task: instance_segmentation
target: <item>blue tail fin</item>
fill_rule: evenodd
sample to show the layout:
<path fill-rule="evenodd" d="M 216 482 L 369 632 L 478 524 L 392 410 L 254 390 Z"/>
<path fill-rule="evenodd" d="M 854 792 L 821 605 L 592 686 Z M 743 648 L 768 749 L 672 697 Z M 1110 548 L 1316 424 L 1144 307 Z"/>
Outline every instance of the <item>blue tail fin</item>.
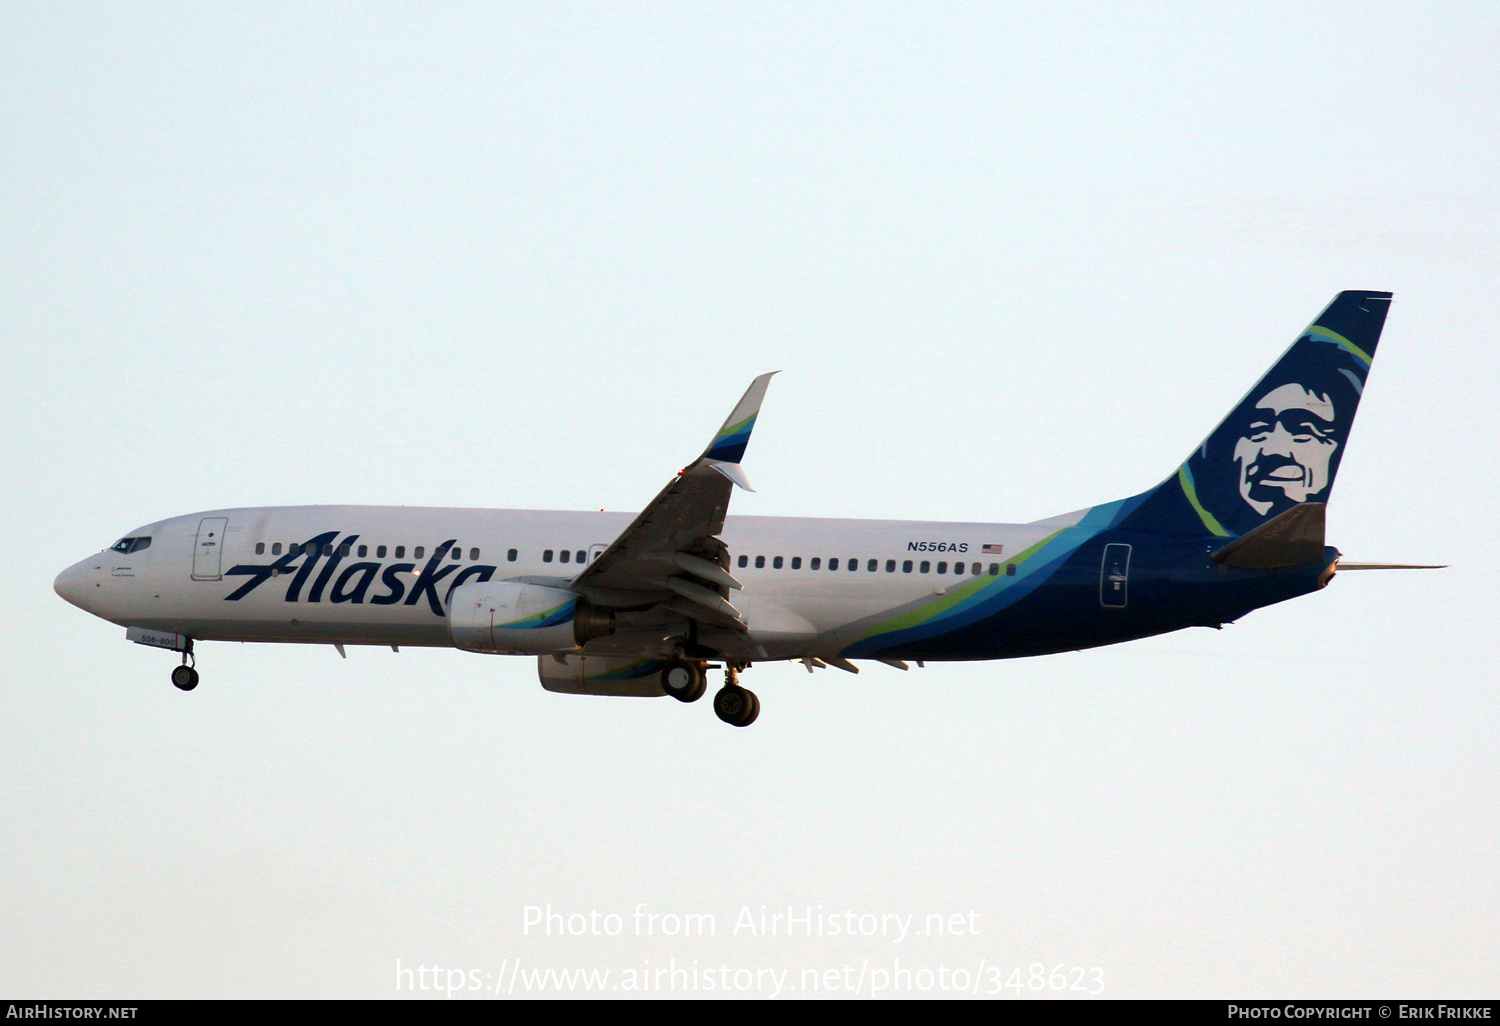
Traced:
<path fill-rule="evenodd" d="M 1199 534 L 1228 538 L 1242 535 L 1300 503 L 1328 501 L 1389 306 L 1391 292 L 1347 291 L 1340 293 L 1170 478 L 1144 496 L 1120 527 Z"/>

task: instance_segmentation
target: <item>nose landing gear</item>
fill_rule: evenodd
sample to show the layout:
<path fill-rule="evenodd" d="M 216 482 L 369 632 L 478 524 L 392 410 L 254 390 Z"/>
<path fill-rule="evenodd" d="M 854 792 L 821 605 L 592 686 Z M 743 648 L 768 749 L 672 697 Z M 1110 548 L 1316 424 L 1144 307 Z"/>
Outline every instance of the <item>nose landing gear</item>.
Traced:
<path fill-rule="evenodd" d="M 183 660 L 181 664 L 173 669 L 170 676 L 173 685 L 184 692 L 190 691 L 197 687 L 200 678 L 195 666 L 195 659 L 192 653 L 192 641 L 188 640 L 186 648 L 183 652 Z"/>

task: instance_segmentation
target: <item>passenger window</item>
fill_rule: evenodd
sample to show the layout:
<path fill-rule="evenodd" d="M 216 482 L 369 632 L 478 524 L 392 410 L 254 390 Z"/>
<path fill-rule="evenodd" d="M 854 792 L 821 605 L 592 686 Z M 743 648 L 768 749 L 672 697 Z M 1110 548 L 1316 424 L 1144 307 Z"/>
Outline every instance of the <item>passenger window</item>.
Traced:
<path fill-rule="evenodd" d="M 283 548 L 282 543 L 273 543 L 272 548 L 272 555 L 281 555 Z"/>
<path fill-rule="evenodd" d="M 757 569 L 765 567 L 765 557 L 762 555 L 757 555 L 755 559 L 755 566 Z"/>
<path fill-rule="evenodd" d="M 571 550 L 561 550 L 559 554 L 559 561 L 563 563 L 569 563 L 571 556 Z"/>
<path fill-rule="evenodd" d="M 301 546 L 297 543 L 291 543 L 288 547 L 288 554 L 292 556 L 298 556 L 301 552 Z"/>
<path fill-rule="evenodd" d="M 851 558 L 847 560 L 847 567 L 850 572 L 859 570 L 859 562 L 857 558 Z"/>
<path fill-rule="evenodd" d="M 783 566 L 783 557 L 777 555 L 773 560 L 773 569 L 781 569 Z"/>
<path fill-rule="evenodd" d="M 738 567 L 743 568 L 747 567 L 748 563 L 748 555 L 739 555 L 737 563 Z"/>
<path fill-rule="evenodd" d="M 575 562 L 582 564 L 582 563 L 586 562 L 586 550 L 578 550 L 575 554 Z"/>
<path fill-rule="evenodd" d="M 810 569 L 815 571 L 821 568 L 821 557 L 813 557 L 810 562 Z"/>
<path fill-rule="evenodd" d="M 791 564 L 791 569 L 800 569 L 802 564 L 802 557 L 796 556 L 797 557 L 792 557 Z"/>
<path fill-rule="evenodd" d="M 339 546 L 339 556 L 342 558 L 347 557 L 351 554 L 352 548 L 350 544 L 345 543 Z"/>
<path fill-rule="evenodd" d="M 885 570 L 889 573 L 894 572 L 896 568 L 896 562 L 893 558 L 886 561 Z"/>
<path fill-rule="evenodd" d="M 257 542 L 255 548 L 255 554 L 262 555 L 265 553 L 265 543 L 261 542 Z"/>
<path fill-rule="evenodd" d="M 377 558 L 383 559 L 386 557 L 387 547 L 383 545 L 379 545 L 376 550 L 376 554 Z"/>
<path fill-rule="evenodd" d="M 1011 563 L 1007 565 L 1006 572 L 1007 576 L 1016 576 L 1016 564 Z"/>
<path fill-rule="evenodd" d="M 394 556 L 398 559 L 405 559 L 405 546 L 396 546 Z"/>
<path fill-rule="evenodd" d="M 904 560 L 902 566 L 902 573 L 911 573 L 913 570 L 913 562 L 910 560 Z"/>
<path fill-rule="evenodd" d="M 368 553 L 368 546 L 364 545 L 360 545 L 358 548 L 357 553 L 360 558 L 366 557 Z"/>
<path fill-rule="evenodd" d="M 937 563 L 936 572 L 939 574 L 946 574 L 948 565 L 944 560 Z"/>
<path fill-rule="evenodd" d="M 325 543 L 322 548 L 322 555 L 325 557 L 331 557 L 333 554 L 333 547 L 332 543 Z"/>
<path fill-rule="evenodd" d="M 867 562 L 867 571 L 871 572 L 875 572 L 878 570 L 879 560 L 872 559 Z"/>
<path fill-rule="evenodd" d="M 972 574 L 977 576 L 982 574 L 983 569 L 982 564 L 975 562 L 972 566 L 971 570 Z"/>
<path fill-rule="evenodd" d="M 925 574 L 930 572 L 930 561 L 922 561 L 920 565 L 920 572 Z"/>
<path fill-rule="evenodd" d="M 461 546 L 455 544 L 450 551 L 450 557 L 455 560 L 461 560 L 462 556 L 462 550 Z"/>
<path fill-rule="evenodd" d="M 518 557 L 518 550 L 513 548 L 508 550 L 507 555 L 507 562 L 515 562 Z"/>
<path fill-rule="evenodd" d="M 839 569 L 839 558 L 830 558 L 828 562 L 828 569 L 831 571 L 835 571 Z"/>
<path fill-rule="evenodd" d="M 425 550 L 423 546 L 416 546 L 413 554 L 415 559 L 422 559 L 424 555 Z"/>
<path fill-rule="evenodd" d="M 477 561 L 480 557 L 480 548 L 474 547 L 470 549 L 469 557 L 471 561 Z"/>

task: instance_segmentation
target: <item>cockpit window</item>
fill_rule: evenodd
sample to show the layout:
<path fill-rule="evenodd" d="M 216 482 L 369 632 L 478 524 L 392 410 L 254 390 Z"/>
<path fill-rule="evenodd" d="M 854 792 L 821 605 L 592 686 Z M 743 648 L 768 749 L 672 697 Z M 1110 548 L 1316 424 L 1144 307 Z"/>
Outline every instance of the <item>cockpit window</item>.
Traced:
<path fill-rule="evenodd" d="M 123 538 L 112 546 L 110 550 L 124 553 L 131 551 L 131 547 L 137 539 L 133 538 Z"/>
<path fill-rule="evenodd" d="M 133 553 L 144 550 L 150 547 L 152 539 L 150 536 L 145 536 L 134 539 L 129 551 Z"/>

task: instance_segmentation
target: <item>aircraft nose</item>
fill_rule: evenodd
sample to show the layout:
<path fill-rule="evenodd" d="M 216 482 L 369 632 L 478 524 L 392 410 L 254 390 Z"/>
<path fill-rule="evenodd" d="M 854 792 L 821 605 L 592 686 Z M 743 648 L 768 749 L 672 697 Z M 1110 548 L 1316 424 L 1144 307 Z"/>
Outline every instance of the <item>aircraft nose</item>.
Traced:
<path fill-rule="evenodd" d="M 86 603 L 88 596 L 90 561 L 85 560 L 71 566 L 58 574 L 54 581 L 54 589 L 58 595 L 70 603 L 80 608 L 87 609 Z"/>

